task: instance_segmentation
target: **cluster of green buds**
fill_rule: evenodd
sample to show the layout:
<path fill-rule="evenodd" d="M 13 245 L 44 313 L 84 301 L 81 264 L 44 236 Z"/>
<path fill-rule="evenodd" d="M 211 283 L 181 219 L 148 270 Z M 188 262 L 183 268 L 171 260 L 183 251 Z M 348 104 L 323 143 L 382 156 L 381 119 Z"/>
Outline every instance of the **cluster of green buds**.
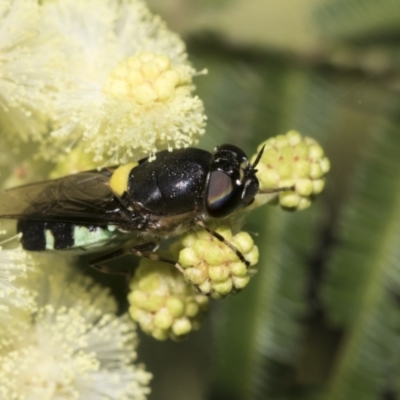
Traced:
<path fill-rule="evenodd" d="M 169 338 L 176 340 L 184 338 L 189 332 L 200 328 L 203 319 L 208 309 L 209 298 L 198 293 L 194 286 L 184 280 L 184 276 L 172 265 L 147 259 L 142 259 L 130 283 L 130 292 L 128 299 L 130 305 L 129 312 L 134 321 L 138 323 L 144 332 L 159 340 L 165 340 Z"/>
<path fill-rule="evenodd" d="M 322 148 L 314 139 L 307 137 L 303 137 L 296 131 L 293 130 L 284 135 L 279 135 L 269 139 L 258 146 L 258 153 L 265 145 L 263 154 L 257 166 L 257 175 L 260 185 L 260 191 L 267 191 L 273 189 L 286 187 L 291 189 L 279 192 L 277 197 L 280 204 L 283 208 L 294 210 L 302 210 L 309 207 L 314 197 L 323 191 L 325 184 L 325 174 L 330 170 L 330 164 L 328 159 L 324 156 L 324 152 Z M 267 194 L 258 194 L 252 207 L 261 205 L 271 200 L 271 195 Z M 252 161 L 253 163 L 257 155 L 254 155 Z"/>
<path fill-rule="evenodd" d="M 131 292 L 129 296 L 130 314 L 145 332 L 160 340 L 169 338 L 176 339 L 184 337 L 192 330 L 198 329 L 208 307 L 209 297 L 220 299 L 240 291 L 249 283 L 250 279 L 256 272 L 255 266 L 258 261 L 258 250 L 249 234 L 243 231 L 234 235 L 229 227 L 220 226 L 215 231 L 215 235 L 204 229 L 189 233 L 182 237 L 178 261 L 178 268 L 167 264 L 143 259 L 140 264 L 131 282 Z M 261 144 L 251 160 L 252 164 L 263 147 L 263 153 L 256 167 L 261 193 L 257 195 L 253 204 L 247 210 L 271 201 L 278 202 L 284 209 L 301 210 L 309 207 L 315 196 L 322 192 L 325 184 L 325 175 L 330 169 L 329 161 L 324 155 L 323 149 L 314 139 L 301 136 L 296 130 L 271 138 Z M 275 189 L 288 188 L 274 193 Z"/>
<path fill-rule="evenodd" d="M 204 229 L 188 234 L 181 239 L 184 249 L 181 250 L 179 256 L 179 263 L 183 269 L 185 277 L 202 293 L 217 299 L 225 297 L 229 293 L 236 293 L 245 287 L 248 283 L 251 277 L 257 271 L 253 267 L 258 261 L 258 249 L 255 245 L 251 237 L 247 232 L 243 232 L 233 235 L 229 228 L 220 226 L 215 232 L 223 237 L 231 246 L 219 240 Z M 237 253 L 232 246 L 241 253 L 250 265 L 249 267 L 240 259 Z"/>

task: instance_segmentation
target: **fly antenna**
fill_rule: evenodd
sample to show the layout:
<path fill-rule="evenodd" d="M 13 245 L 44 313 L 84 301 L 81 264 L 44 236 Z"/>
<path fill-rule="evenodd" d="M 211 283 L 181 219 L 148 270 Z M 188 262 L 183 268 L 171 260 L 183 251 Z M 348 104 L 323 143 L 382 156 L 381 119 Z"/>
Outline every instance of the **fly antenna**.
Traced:
<path fill-rule="evenodd" d="M 265 145 L 263 146 L 262 147 L 258 153 L 256 158 L 252 166 L 253 169 L 255 169 L 255 168 L 258 164 L 259 163 L 264 151 L 265 147 Z"/>
<path fill-rule="evenodd" d="M 273 188 L 261 190 L 258 191 L 258 194 L 270 194 L 287 191 L 293 191 L 295 188 L 295 186 L 287 186 L 283 187 Z"/>

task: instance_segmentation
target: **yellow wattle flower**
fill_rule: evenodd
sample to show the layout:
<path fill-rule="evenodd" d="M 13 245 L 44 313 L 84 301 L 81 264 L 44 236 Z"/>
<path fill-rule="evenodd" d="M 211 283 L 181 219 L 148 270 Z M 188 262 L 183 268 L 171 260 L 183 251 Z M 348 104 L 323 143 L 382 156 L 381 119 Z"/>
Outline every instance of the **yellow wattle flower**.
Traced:
<path fill-rule="evenodd" d="M 127 298 L 130 304 L 129 312 L 134 321 L 138 323 L 144 332 L 159 340 L 171 339 L 176 340 L 182 339 L 192 330 L 199 329 L 208 308 L 209 300 L 206 296 L 200 295 L 192 285 L 184 280 L 183 276 L 174 266 L 146 259 L 142 259 L 130 283 L 131 291 Z"/>
<path fill-rule="evenodd" d="M 257 153 L 264 147 L 263 154 L 257 166 L 257 176 L 260 186 L 260 191 L 286 187 L 293 189 L 280 192 L 272 196 L 272 198 L 277 197 L 280 205 L 284 208 L 295 210 L 301 210 L 309 207 L 313 199 L 324 190 L 325 182 L 325 175 L 330 171 L 330 163 L 321 146 L 314 139 L 307 137 L 303 137 L 296 131 L 292 130 L 286 134 L 273 137 L 262 143 L 258 146 Z M 261 205 L 270 200 L 272 195 L 266 194 L 258 194 L 251 208 Z M 252 158 L 253 163 L 257 155 L 256 153 Z"/>
<path fill-rule="evenodd" d="M 225 244 L 206 231 L 202 230 L 187 234 L 181 240 L 184 247 L 180 252 L 179 257 L 179 262 L 184 270 L 184 274 L 187 279 L 198 288 L 201 293 L 206 294 L 218 299 L 224 297 L 230 293 L 235 294 L 245 287 L 256 271 L 254 267 L 258 260 L 258 248 L 254 244 L 253 240 L 247 232 L 243 232 L 233 235 L 229 228 L 221 226 L 216 229 L 216 232 L 223 236 L 226 240 L 242 253 L 244 257 L 250 264 L 249 268 L 240 260 L 235 252 Z"/>

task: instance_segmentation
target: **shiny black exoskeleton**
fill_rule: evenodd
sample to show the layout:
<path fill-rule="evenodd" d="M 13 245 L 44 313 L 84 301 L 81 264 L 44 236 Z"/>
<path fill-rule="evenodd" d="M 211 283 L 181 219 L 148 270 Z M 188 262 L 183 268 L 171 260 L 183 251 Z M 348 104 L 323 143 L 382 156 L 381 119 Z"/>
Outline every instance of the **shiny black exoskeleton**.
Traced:
<path fill-rule="evenodd" d="M 177 235 L 186 231 L 200 226 L 204 227 L 209 219 L 227 217 L 237 210 L 249 205 L 254 199 L 259 187 L 255 168 L 261 156 L 262 150 L 254 163 L 250 165 L 246 155 L 240 148 L 226 144 L 216 148 L 213 153 L 194 148 L 190 148 L 159 152 L 154 161 L 142 160 L 129 170 L 122 184 L 123 190 L 115 191 L 112 182 L 113 175 L 120 167 L 79 173 L 55 180 L 31 184 L 4 191 L 0 198 L 0 218 L 14 218 L 19 220 L 18 228 L 22 235 L 21 243 L 27 250 L 66 249 L 85 249 L 99 247 L 117 238 L 124 240 L 138 239 L 142 244 L 150 243 L 154 244 L 166 237 Z M 137 251 L 130 249 L 132 253 L 143 255 L 143 251 Z"/>
<path fill-rule="evenodd" d="M 235 146 L 225 145 L 218 147 L 213 154 L 203 150 L 194 148 L 181 149 L 170 152 L 165 151 L 158 154 L 156 160 L 151 162 L 145 161 L 131 171 L 128 180 L 127 190 L 121 198 L 126 207 L 140 208 L 142 230 L 159 231 L 168 231 L 180 223 L 191 223 L 196 218 L 204 220 L 211 218 L 225 217 L 240 207 L 244 207 L 250 204 L 258 190 L 258 181 L 255 175 L 255 169 L 250 165 L 244 152 Z"/>

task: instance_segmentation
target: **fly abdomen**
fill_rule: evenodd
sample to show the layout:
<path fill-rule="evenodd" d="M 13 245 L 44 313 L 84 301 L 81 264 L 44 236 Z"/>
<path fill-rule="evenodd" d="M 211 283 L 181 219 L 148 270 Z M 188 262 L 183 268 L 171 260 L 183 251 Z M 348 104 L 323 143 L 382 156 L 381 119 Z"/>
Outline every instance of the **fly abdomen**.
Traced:
<path fill-rule="evenodd" d="M 18 232 L 22 233 L 21 243 L 24 249 L 31 251 L 58 250 L 77 249 L 88 249 L 101 246 L 114 239 L 118 233 L 113 225 L 103 227 L 97 226 L 87 226 L 70 223 L 60 222 L 48 222 L 20 220 L 17 225 Z"/>
<path fill-rule="evenodd" d="M 34 251 L 42 251 L 46 249 L 46 244 L 45 229 L 46 223 L 39 221 L 29 221 L 19 220 L 17 226 L 17 231 L 22 234 L 21 241 L 22 246 L 25 250 Z"/>
<path fill-rule="evenodd" d="M 212 158 L 212 154 L 201 149 L 185 148 L 171 152 L 165 151 L 158 153 L 156 160 L 149 162 L 143 162 L 131 170 L 128 177 L 125 200 L 131 204 L 138 204 L 142 207 L 149 213 L 156 216 L 171 216 L 186 213 L 194 212 L 203 201 L 203 194 L 209 168 Z"/>

